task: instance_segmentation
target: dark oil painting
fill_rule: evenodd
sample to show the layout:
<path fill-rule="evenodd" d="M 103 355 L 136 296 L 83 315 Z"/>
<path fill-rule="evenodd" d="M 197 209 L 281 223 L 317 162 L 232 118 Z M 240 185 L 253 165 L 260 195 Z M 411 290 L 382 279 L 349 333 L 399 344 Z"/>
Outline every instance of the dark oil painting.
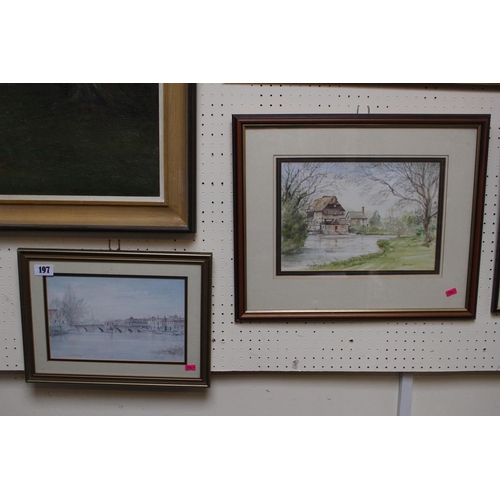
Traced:
<path fill-rule="evenodd" d="M 159 85 L 155 83 L 147 84 L 47 83 L 43 84 L 0 84 L 0 195 L 12 195 L 27 196 L 36 195 L 55 196 L 156 197 L 160 195 L 159 165 Z"/>

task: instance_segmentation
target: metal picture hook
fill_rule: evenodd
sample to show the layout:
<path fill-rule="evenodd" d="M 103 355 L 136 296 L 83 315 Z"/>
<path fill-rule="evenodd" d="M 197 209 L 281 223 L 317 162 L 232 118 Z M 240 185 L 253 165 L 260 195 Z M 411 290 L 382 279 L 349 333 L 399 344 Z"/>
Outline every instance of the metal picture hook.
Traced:
<path fill-rule="evenodd" d="M 358 105 L 357 108 L 357 114 L 359 114 L 360 105 Z M 367 106 L 368 114 L 370 114 L 370 106 Z"/>
<path fill-rule="evenodd" d="M 119 238 L 117 241 L 118 245 L 116 251 L 120 251 L 121 249 L 121 241 Z M 111 246 L 111 239 L 109 239 L 108 242 L 108 247 L 109 251 L 112 251 Z"/>

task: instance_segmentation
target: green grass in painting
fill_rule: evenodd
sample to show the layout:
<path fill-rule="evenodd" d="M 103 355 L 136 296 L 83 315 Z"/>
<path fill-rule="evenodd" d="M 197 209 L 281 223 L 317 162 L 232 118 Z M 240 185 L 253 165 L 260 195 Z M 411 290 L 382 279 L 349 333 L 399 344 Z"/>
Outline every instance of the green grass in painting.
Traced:
<path fill-rule="evenodd" d="M 355 257 L 340 261 L 334 261 L 327 264 L 317 265 L 310 266 L 310 270 L 317 271 L 431 271 L 435 269 L 435 241 L 427 245 L 422 237 L 402 237 L 393 239 L 379 240 L 377 243 L 381 251 Z"/>

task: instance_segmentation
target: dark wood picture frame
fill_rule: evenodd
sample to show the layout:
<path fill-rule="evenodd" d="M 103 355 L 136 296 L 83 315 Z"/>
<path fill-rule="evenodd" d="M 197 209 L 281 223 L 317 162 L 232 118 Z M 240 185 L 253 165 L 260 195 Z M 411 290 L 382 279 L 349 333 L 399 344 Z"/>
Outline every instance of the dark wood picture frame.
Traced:
<path fill-rule="evenodd" d="M 500 314 L 500 239 L 498 239 L 496 245 L 496 253 L 495 258 L 494 273 L 492 285 L 491 308 L 491 314 Z"/>
<path fill-rule="evenodd" d="M 90 231 L 178 232 L 186 232 L 191 233 L 196 231 L 196 84 L 167 83 L 161 85 L 159 90 L 163 101 L 162 137 L 158 136 L 159 152 L 163 159 L 163 168 L 161 172 L 164 185 L 164 194 L 161 200 L 119 201 L 105 199 L 68 201 L 57 197 L 41 200 L 19 197 L 12 200 L 4 199 L 0 200 L 0 230 L 67 230 Z"/>
<path fill-rule="evenodd" d="M 206 253 L 113 252 L 40 249 L 18 249 L 18 256 L 25 370 L 26 382 L 109 386 L 206 388 L 210 386 L 212 254 Z"/>
<path fill-rule="evenodd" d="M 490 115 L 233 115 L 233 150 L 235 261 L 235 307 L 237 320 L 286 320 L 392 318 L 475 318 L 476 311 L 490 120 Z M 276 177 L 277 159 L 292 157 L 378 156 L 405 156 L 405 148 L 400 143 L 407 144 L 408 156 L 438 156 L 446 159 L 446 199 L 440 201 L 446 208 L 442 258 L 445 264 L 439 273 L 426 282 L 419 276 L 407 276 L 400 284 L 394 276 L 375 276 L 369 273 L 361 277 L 331 273 L 324 276 L 279 276 L 276 269 L 276 240 L 276 224 L 279 219 L 276 215 L 279 196 Z M 464 193 L 470 202 L 460 213 L 469 221 L 463 230 L 455 208 L 461 204 L 460 198 Z M 371 284 L 378 287 L 382 296 L 387 292 L 387 299 L 370 299 L 366 290 Z M 346 295 L 360 298 L 360 302 L 352 306 L 339 293 L 350 286 Z M 459 151 L 455 149 L 456 135 L 469 138 Z M 455 257 L 451 251 L 451 243 L 461 250 L 460 257 Z M 316 290 L 316 285 L 329 297 L 328 304 Z M 467 152 L 468 161 L 456 159 L 463 150 Z M 464 172 L 470 185 L 463 187 L 461 177 Z M 429 292 L 423 287 L 428 282 L 434 288 Z M 459 286 L 454 286 L 454 276 L 458 275 Z M 431 301 L 427 298 L 434 295 L 439 298 Z M 386 154 L 377 153 L 385 147 Z"/>

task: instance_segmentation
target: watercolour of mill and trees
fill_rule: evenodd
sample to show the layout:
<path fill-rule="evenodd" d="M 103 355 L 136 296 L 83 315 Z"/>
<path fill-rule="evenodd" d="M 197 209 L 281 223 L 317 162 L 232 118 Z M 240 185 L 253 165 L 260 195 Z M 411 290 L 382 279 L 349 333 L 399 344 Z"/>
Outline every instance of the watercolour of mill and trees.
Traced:
<path fill-rule="evenodd" d="M 54 275 L 46 278 L 46 298 L 49 336 L 48 334 L 49 359 L 70 360 L 123 361 L 185 363 L 186 355 L 186 278 L 166 277 L 151 277 Z"/>
<path fill-rule="evenodd" d="M 277 212 L 277 274 L 386 274 L 439 273 L 440 253 L 442 234 L 445 175 L 445 160 L 440 158 L 281 158 L 277 160 L 278 196 L 280 203 Z"/>

